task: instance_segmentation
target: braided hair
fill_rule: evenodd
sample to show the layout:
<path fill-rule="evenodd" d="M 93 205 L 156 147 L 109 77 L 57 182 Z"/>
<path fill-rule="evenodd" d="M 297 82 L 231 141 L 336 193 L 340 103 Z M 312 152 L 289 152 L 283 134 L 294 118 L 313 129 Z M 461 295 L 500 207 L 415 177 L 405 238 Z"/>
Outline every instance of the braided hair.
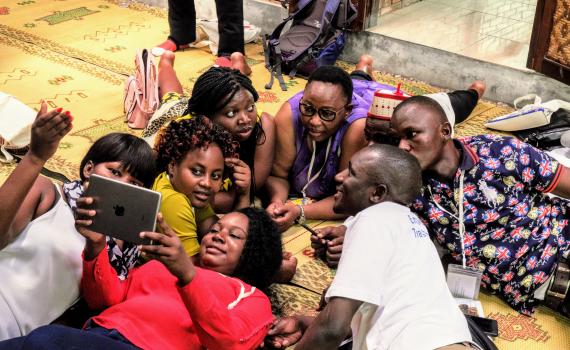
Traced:
<path fill-rule="evenodd" d="M 162 134 L 155 147 L 157 154 L 157 159 L 156 164 L 159 172 L 164 172 L 172 161 L 178 164 L 183 160 L 187 153 L 193 150 L 209 146 L 211 144 L 215 144 L 220 147 L 224 157 L 236 157 L 240 145 L 235 141 L 230 133 L 219 125 L 215 125 L 208 119 L 202 116 L 197 116 L 190 119 L 173 120 L 167 127 Z"/>
<path fill-rule="evenodd" d="M 188 112 L 195 115 L 203 115 L 210 118 L 215 114 L 226 106 L 240 89 L 244 88 L 252 94 L 254 101 L 258 100 L 259 96 L 252 84 L 251 80 L 237 70 L 225 67 L 212 67 L 205 72 L 196 80 L 191 97 L 188 103 Z"/>
<path fill-rule="evenodd" d="M 232 275 L 251 285 L 263 290 L 269 286 L 280 268 L 282 260 L 282 247 L 281 236 L 275 223 L 263 209 L 249 207 L 237 211 L 247 216 L 248 220 L 248 235 L 238 264 Z"/>
<path fill-rule="evenodd" d="M 185 114 L 202 115 L 211 118 L 218 112 L 227 106 L 232 99 L 240 89 L 244 89 L 251 93 L 255 102 L 259 99 L 259 95 L 253 85 L 251 80 L 238 70 L 226 67 L 212 67 L 202 74 L 196 81 L 190 98 L 188 104 L 188 109 Z M 255 187 L 254 168 L 254 159 L 256 147 L 264 143 L 266 137 L 260 120 L 254 127 L 252 134 L 249 139 L 240 143 L 239 158 L 243 160 L 250 168 L 252 174 L 251 189 L 251 196 L 253 197 L 256 191 Z"/>

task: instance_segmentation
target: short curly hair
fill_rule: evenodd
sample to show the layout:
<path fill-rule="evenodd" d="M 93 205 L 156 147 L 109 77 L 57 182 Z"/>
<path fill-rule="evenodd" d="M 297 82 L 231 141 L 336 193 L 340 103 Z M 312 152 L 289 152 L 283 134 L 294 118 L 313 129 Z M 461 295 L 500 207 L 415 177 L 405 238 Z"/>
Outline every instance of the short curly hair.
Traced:
<path fill-rule="evenodd" d="M 352 99 L 353 89 L 353 84 L 349 74 L 345 71 L 337 66 L 326 65 L 318 68 L 308 77 L 307 86 L 314 81 L 322 82 L 340 86 L 345 97 L 347 101 L 347 103 L 351 103 Z"/>
<path fill-rule="evenodd" d="M 248 235 L 239 261 L 233 275 L 247 283 L 263 290 L 267 288 L 272 282 L 280 267 L 282 262 L 282 247 L 281 236 L 275 223 L 263 209 L 249 207 L 236 211 L 248 216 Z"/>
<path fill-rule="evenodd" d="M 185 114 L 198 115 L 203 115 L 208 118 L 211 118 L 228 105 L 237 93 L 243 88 L 252 95 L 254 102 L 258 102 L 259 96 L 250 78 L 243 74 L 238 70 L 227 67 L 212 67 L 199 76 L 194 85 L 191 97 L 188 102 L 188 107 Z M 257 146 L 263 144 L 266 140 L 266 136 L 260 119 L 255 125 L 251 135 L 247 140 L 240 142 L 240 158 L 250 167 L 252 175 L 251 200 L 253 203 L 253 197 L 257 191 L 255 187 L 255 167 L 254 160 Z"/>
<path fill-rule="evenodd" d="M 189 119 L 184 119 L 172 121 L 162 133 L 155 147 L 157 154 L 157 159 L 156 163 L 158 171 L 162 172 L 166 170 L 169 164 L 173 162 L 178 164 L 183 160 L 187 153 L 193 150 L 209 146 L 211 144 L 215 144 L 219 146 L 224 157 L 237 157 L 239 150 L 239 143 L 233 139 L 232 135 L 222 127 L 213 123 L 208 119 L 202 116 L 196 116 Z"/>

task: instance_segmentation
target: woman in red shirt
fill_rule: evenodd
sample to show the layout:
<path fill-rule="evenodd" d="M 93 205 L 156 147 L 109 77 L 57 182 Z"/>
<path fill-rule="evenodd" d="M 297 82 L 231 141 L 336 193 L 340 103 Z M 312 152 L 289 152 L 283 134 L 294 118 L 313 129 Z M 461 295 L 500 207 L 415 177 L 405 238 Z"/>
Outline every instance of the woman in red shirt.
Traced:
<path fill-rule="evenodd" d="M 101 314 L 88 320 L 83 330 L 56 325 L 44 326 L 25 336 L 0 343 L 0 349 L 44 349 L 63 348 L 100 349 L 104 348 L 123 349 L 255 349 L 261 344 L 273 319 L 269 298 L 257 288 L 266 288 L 281 265 L 282 248 L 280 236 L 273 221 L 260 209 L 247 208 L 223 216 L 202 239 L 199 257 L 195 263 L 187 256 L 178 238 L 159 215 L 158 222 L 164 234 L 155 232 L 142 232 L 140 236 L 154 241 L 155 245 L 143 245 L 140 252 L 150 260 L 130 272 L 126 280 L 120 281 L 109 262 L 105 247 L 105 236 L 87 229 L 94 210 L 78 209 L 80 231 L 87 239 L 83 255 L 84 261 L 82 283 L 83 296 L 92 309 L 105 309 Z M 82 198 L 79 206 L 87 209 L 93 198 Z"/>

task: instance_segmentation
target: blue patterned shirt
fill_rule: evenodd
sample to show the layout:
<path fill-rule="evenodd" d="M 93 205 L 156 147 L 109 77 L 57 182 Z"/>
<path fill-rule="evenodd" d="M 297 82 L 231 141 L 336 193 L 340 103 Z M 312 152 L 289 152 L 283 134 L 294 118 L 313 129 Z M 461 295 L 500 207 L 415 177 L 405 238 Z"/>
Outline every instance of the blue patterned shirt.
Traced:
<path fill-rule="evenodd" d="M 462 153 L 459 168 L 452 183 L 444 183 L 432 178 L 425 178 L 421 196 L 411 206 L 429 228 L 431 235 L 442 245 L 450 250 L 456 260 L 461 261 L 461 242 L 459 232 L 458 209 L 460 176 L 464 172 L 463 197 L 465 231 L 464 240 L 467 265 L 483 271 L 482 286 L 499 295 L 517 311 L 531 315 L 536 305 L 533 293 L 553 273 L 560 254 L 569 249 L 570 241 L 567 214 L 568 201 L 558 198 L 552 198 L 544 194 L 555 189 L 565 168 L 545 153 L 514 138 L 491 135 L 481 135 L 454 140 L 456 146 Z"/>

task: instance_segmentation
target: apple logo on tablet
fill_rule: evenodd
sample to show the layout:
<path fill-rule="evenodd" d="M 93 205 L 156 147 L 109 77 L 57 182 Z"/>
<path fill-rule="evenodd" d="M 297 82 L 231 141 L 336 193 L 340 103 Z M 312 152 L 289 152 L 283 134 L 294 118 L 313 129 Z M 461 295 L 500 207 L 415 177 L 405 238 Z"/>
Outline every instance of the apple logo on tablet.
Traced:
<path fill-rule="evenodd" d="M 113 207 L 116 216 L 124 216 L 124 214 L 125 210 L 123 206 L 119 205 L 117 205 L 113 206 Z"/>

